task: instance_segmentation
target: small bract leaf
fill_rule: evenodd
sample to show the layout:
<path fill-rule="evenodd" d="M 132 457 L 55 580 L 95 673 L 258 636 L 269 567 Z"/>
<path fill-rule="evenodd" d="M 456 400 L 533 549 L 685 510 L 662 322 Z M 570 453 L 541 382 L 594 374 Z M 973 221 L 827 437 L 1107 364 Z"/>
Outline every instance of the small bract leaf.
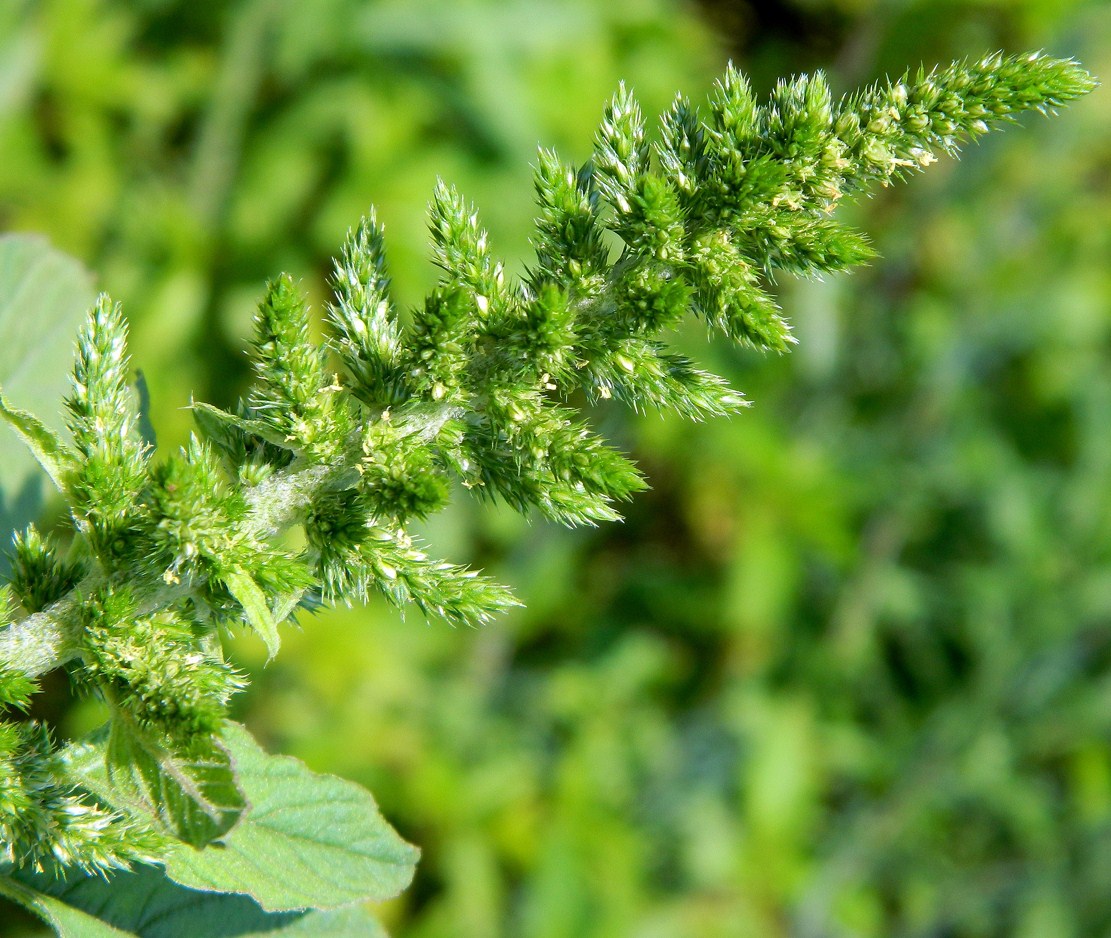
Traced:
<path fill-rule="evenodd" d="M 150 391 L 143 370 L 136 369 L 135 388 L 138 398 L 139 417 L 138 422 L 138 429 L 143 442 L 153 450 L 157 448 L 157 435 L 150 416 L 151 410 L 151 404 Z"/>
<path fill-rule="evenodd" d="M 222 845 L 201 850 L 178 848 L 166 859 L 166 873 L 177 882 L 198 889 L 250 894 L 269 912 L 302 908 L 331 909 L 358 902 L 383 900 L 399 894 L 412 880 L 419 851 L 400 837 L 381 816 L 372 794 L 352 782 L 312 772 L 296 758 L 267 755 L 242 726 L 229 722 L 222 737 L 234 757 L 241 785 L 252 806 L 245 817 L 223 840 Z"/>
<path fill-rule="evenodd" d="M 265 422 L 254 418 L 238 416 L 206 403 L 194 401 L 191 406 L 200 429 L 208 436 L 222 428 L 225 435 L 228 428 L 233 428 L 285 449 L 292 449 L 291 442 Z"/>
<path fill-rule="evenodd" d="M 231 594 L 242 607 L 249 623 L 266 644 L 269 660 L 276 655 L 280 647 L 280 636 L 278 632 L 278 626 L 267 602 L 266 595 L 250 575 L 239 571 L 233 571 L 223 575 L 221 579 Z"/>

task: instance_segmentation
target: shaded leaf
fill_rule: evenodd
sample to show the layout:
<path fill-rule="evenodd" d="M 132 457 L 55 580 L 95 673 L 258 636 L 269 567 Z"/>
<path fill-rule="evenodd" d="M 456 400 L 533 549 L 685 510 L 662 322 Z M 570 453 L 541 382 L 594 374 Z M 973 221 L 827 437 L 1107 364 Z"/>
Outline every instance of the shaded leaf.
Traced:
<path fill-rule="evenodd" d="M 126 808 L 152 820 L 158 829 L 189 844 L 201 846 L 228 832 L 239 819 L 248 803 L 237 783 L 231 755 L 220 742 L 212 738 L 194 740 L 190 752 L 179 752 L 152 730 L 140 726 L 124 712 L 117 712 L 107 740 L 107 798 L 114 806 Z M 98 794 L 106 794 L 95 787 Z"/>
<path fill-rule="evenodd" d="M 142 440 L 153 450 L 157 447 L 157 435 L 150 416 L 151 406 L 150 391 L 144 373 L 140 368 L 136 370 L 135 388 L 138 399 L 138 409 L 139 413 L 138 428 Z"/>
<path fill-rule="evenodd" d="M 0 875 L 0 894 L 6 895 L 46 920 L 62 938 L 117 938 L 134 935 L 143 938 L 180 938 L 184 936 L 203 936 L 207 938 L 249 938 L 262 935 L 301 936 L 308 938 L 385 938 L 385 932 L 371 914 L 360 908 L 332 912 L 300 911 L 268 914 L 246 896 L 196 892 L 171 882 L 162 870 L 152 867 L 140 867 L 133 871 L 117 873 L 108 880 L 76 874 L 61 879 L 27 870 L 8 871 L 8 875 Z"/>
<path fill-rule="evenodd" d="M 61 938 L 119 938 L 128 934 L 64 901 L 5 875 L 0 875 L 0 893 L 37 915 L 50 925 Z"/>

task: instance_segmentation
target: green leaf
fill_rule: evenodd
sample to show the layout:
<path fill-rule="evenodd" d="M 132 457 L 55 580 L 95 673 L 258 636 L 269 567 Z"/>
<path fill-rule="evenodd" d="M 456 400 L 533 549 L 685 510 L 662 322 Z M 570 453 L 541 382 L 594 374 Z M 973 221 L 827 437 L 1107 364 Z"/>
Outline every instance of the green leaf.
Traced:
<path fill-rule="evenodd" d="M 207 436 L 216 433 L 226 435 L 229 427 L 249 435 L 253 436 L 284 449 L 291 449 L 291 441 L 264 421 L 255 418 L 243 417 L 230 413 L 212 405 L 203 402 L 193 401 L 191 407 L 198 424 Z"/>
<path fill-rule="evenodd" d="M 241 571 L 232 571 L 221 576 L 222 581 L 232 595 L 242 607 L 250 625 L 260 635 L 267 647 L 269 660 L 276 655 L 280 647 L 280 637 L 277 624 L 268 604 L 265 594 L 252 577 Z"/>
<path fill-rule="evenodd" d="M 218 740 L 209 737 L 195 740 L 189 753 L 176 751 L 153 730 L 140 726 L 124 711 L 116 711 L 106 747 L 108 799 L 113 806 L 122 807 L 150 818 L 158 829 L 191 845 L 202 846 L 231 830 L 246 808 L 247 802 L 237 783 L 231 755 Z"/>
<path fill-rule="evenodd" d="M 19 882 L 7 875 L 0 875 L 0 893 L 43 919 L 62 938 L 118 938 L 127 934 L 91 915 L 50 895 Z"/>
<path fill-rule="evenodd" d="M 199 851 L 183 847 L 172 852 L 166 860 L 167 874 L 179 883 L 199 889 L 250 894 L 269 912 L 303 908 L 331 909 L 357 902 L 384 900 L 400 893 L 411 881 L 420 851 L 401 839 L 382 817 L 371 794 L 352 782 L 312 772 L 296 758 L 267 755 L 242 726 L 229 722 L 222 737 L 234 757 L 241 785 L 252 806 L 242 821 L 217 845 Z"/>
<path fill-rule="evenodd" d="M 153 451 L 157 446 L 157 435 L 150 416 L 151 408 L 151 401 L 149 387 L 142 369 L 136 369 L 136 376 L 134 384 L 138 399 L 138 429 L 143 442 Z"/>
<path fill-rule="evenodd" d="M 384 930 L 369 912 L 359 908 L 327 912 L 301 910 L 268 914 L 247 896 L 197 892 L 171 882 L 161 869 L 141 866 L 133 871 L 114 874 L 109 880 L 73 873 L 61 879 L 28 870 L 0 870 L 0 892 L 42 917 L 63 938 L 119 938 L 124 935 L 145 938 L 181 938 L 188 935 L 209 938 L 249 938 L 266 935 L 311 938 L 386 938 Z"/>
<path fill-rule="evenodd" d="M 59 436 L 29 412 L 13 407 L 0 391 L 0 415 L 19 436 L 61 493 L 66 491 L 66 476 L 73 457 Z"/>
<path fill-rule="evenodd" d="M 78 262 L 51 247 L 42 237 L 23 235 L 4 235 L 0 237 L 0 334 L 5 338 L 0 348 L 0 388 L 21 407 L 51 417 L 51 427 L 61 429 L 58 403 L 68 389 L 67 378 L 73 354 L 73 340 L 93 302 L 94 292 L 90 276 Z M 41 509 L 41 480 L 32 457 L 19 446 L 0 445 L 0 531 L 20 529 L 36 519 Z M 6 573 L 7 561 L 0 555 L 0 573 Z"/>

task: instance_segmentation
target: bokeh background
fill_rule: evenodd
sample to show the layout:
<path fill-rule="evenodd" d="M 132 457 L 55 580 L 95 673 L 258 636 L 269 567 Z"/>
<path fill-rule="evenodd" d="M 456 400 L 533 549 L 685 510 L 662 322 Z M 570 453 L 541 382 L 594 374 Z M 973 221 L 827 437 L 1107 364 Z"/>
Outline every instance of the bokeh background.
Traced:
<path fill-rule="evenodd" d="M 527 606 L 480 631 L 458 631 L 377 605 L 304 617 L 272 665 L 250 637 L 233 648 L 254 683 L 235 711 L 269 746 L 369 786 L 396 827 L 425 851 L 414 886 L 379 914 L 400 938 L 870 938 L 874 936 L 1072 938 L 1111 934 L 1111 89 L 1102 88 L 1052 122 L 1035 117 L 848 211 L 883 255 L 869 269 L 819 282 L 782 281 L 779 291 L 801 343 L 782 359 L 732 350 L 692 327 L 678 342 L 756 401 L 744 416 L 696 425 L 604 408 L 593 419 L 643 466 L 653 489 L 631 503 L 625 524 L 574 532 L 463 500 L 426 527 L 435 550 L 511 583 Z M 399 299 L 415 304 L 436 276 L 427 258 L 423 208 L 438 173 L 478 203 L 494 244 L 517 272 L 529 258 L 532 159 L 538 142 L 582 161 L 607 95 L 624 78 L 654 114 L 680 89 L 699 99 L 731 56 L 765 92 L 778 76 L 822 67 L 840 92 L 911 67 L 999 49 L 1071 55 L 1111 79 L 1111 4 L 1070 0 L 312 0 L 0 1 L 0 230 L 38 231 L 85 262 L 128 313 L 162 448 L 187 438 L 189 396 L 229 405 L 248 380 L 244 343 L 264 279 L 286 269 L 323 301 L 332 252 L 371 202 L 385 222 Z M 66 733 L 85 730 L 99 715 L 55 687 L 42 704 Z M 0 935 L 23 933 L 30 923 L 1 907 Z"/>

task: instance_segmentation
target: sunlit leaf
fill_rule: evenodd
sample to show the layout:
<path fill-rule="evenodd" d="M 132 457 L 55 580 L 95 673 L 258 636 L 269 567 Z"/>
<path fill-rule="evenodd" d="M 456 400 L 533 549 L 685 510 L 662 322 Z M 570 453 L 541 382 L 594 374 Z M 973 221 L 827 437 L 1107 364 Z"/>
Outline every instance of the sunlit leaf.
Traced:
<path fill-rule="evenodd" d="M 241 786 L 252 806 L 241 823 L 217 845 L 201 850 L 182 848 L 171 854 L 166 863 L 167 872 L 174 880 L 194 888 L 251 894 L 266 910 L 286 910 L 304 907 L 333 908 L 361 901 L 387 899 L 397 894 L 411 882 L 419 851 L 401 839 L 382 817 L 371 794 L 352 782 L 312 772 L 294 757 L 267 755 L 241 725 L 228 724 L 223 737 L 235 761 Z"/>

